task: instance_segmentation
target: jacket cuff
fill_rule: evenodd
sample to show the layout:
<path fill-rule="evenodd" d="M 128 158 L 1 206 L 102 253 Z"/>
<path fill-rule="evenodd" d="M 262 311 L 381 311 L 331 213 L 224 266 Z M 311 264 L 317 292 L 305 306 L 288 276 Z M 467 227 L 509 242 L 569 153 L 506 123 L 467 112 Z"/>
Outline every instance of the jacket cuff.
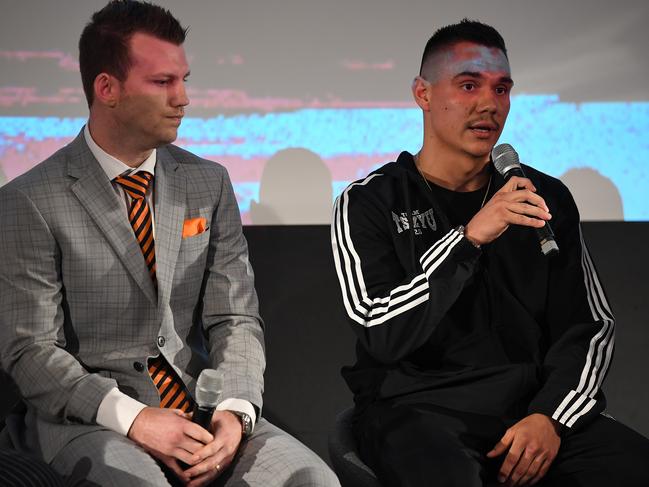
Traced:
<path fill-rule="evenodd" d="M 591 418 L 598 414 L 604 409 L 605 403 L 603 399 L 599 400 L 570 389 L 562 389 L 549 394 L 542 389 L 531 402 L 528 408 L 528 414 L 541 413 L 557 421 L 563 426 L 567 428 L 573 428 L 576 424 L 581 425 L 584 420 Z"/>
<path fill-rule="evenodd" d="M 88 374 L 81 379 L 70 395 L 64 414 L 65 422 L 75 422 L 79 421 L 86 424 L 95 424 L 97 412 L 101 403 L 110 390 L 118 387 L 115 380 L 106 378 L 96 374 Z"/>
<path fill-rule="evenodd" d="M 103 426 L 126 437 L 131 426 L 138 414 L 147 406 L 140 402 L 121 392 L 116 388 L 112 388 L 104 398 L 98 408 L 96 421 L 99 425 Z"/>
<path fill-rule="evenodd" d="M 456 228 L 449 231 L 446 235 L 432 245 L 419 259 L 423 270 L 427 278 L 430 278 L 431 274 L 445 261 L 451 252 L 453 252 L 453 260 L 458 262 L 476 260 L 481 253 L 481 250 L 475 246 Z"/>
<path fill-rule="evenodd" d="M 227 398 L 218 404 L 216 410 L 222 411 L 224 410 L 235 411 L 247 414 L 251 419 L 253 429 L 256 422 L 256 413 L 255 409 L 252 404 L 248 401 L 243 399 L 231 398 Z"/>

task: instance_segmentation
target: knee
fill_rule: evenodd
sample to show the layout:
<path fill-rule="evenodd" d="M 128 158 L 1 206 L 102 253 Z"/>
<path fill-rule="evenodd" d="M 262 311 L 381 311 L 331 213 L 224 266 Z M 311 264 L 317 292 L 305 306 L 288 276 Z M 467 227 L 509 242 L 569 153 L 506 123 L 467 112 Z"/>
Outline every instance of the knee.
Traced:
<path fill-rule="evenodd" d="M 340 487 L 339 480 L 331 469 L 317 456 L 313 453 L 305 449 L 304 451 L 298 452 L 294 455 L 285 455 L 274 458 L 273 467 L 270 469 L 266 468 L 263 485 L 267 487 Z"/>
<path fill-rule="evenodd" d="M 284 485 L 288 487 L 340 487 L 340 483 L 334 472 L 323 462 L 302 466 L 293 470 L 290 475 L 287 481 Z"/>
<path fill-rule="evenodd" d="M 244 449 L 240 458 L 233 470 L 233 487 L 240 481 L 242 485 L 262 485 L 266 487 L 341 487 L 337 477 L 322 459 L 294 438 L 267 422 L 262 421 L 258 429 Z"/>
<path fill-rule="evenodd" d="M 68 485 L 117 485 L 127 487 L 152 487 L 169 486 L 166 476 L 162 469 L 150 455 L 125 437 L 111 431 L 99 430 L 78 437 L 66 445 L 53 460 L 51 466 L 65 478 Z"/>

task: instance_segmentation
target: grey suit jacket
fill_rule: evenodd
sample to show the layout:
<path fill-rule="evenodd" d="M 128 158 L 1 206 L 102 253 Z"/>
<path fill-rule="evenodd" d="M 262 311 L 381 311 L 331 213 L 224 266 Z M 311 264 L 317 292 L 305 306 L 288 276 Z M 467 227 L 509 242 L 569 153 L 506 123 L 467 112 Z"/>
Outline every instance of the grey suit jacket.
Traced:
<path fill-rule="evenodd" d="M 143 403 L 158 406 L 158 393 L 143 365 L 148 357 L 162 353 L 193 393 L 197 375 L 206 365 L 223 372 L 224 383 L 222 397 L 246 399 L 261 409 L 265 361 L 262 326 L 237 203 L 225 168 L 171 145 L 158 149 L 155 183 L 156 254 L 158 287 L 157 294 L 119 197 L 80 134 L 74 141 L 25 174 L 0 188 L 0 355 L 2 368 L 16 381 L 27 408 L 20 439 L 24 447 L 50 461 L 63 446 L 77 436 L 101 427 L 95 423 L 97 410 L 106 393 L 114 386 Z M 205 217 L 209 229 L 198 235 L 182 238 L 184 220 Z"/>

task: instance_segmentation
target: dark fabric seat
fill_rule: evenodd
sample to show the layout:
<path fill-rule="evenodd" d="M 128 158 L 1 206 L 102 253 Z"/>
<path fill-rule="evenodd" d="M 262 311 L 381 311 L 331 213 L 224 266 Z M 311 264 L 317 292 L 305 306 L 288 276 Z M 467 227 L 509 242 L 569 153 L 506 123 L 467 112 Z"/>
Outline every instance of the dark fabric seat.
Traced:
<path fill-rule="evenodd" d="M 63 487 L 65 484 L 61 478 L 51 467 L 41 460 L 9 449 L 2 449 L 0 452 L 0 484 L 9 487 Z"/>
<path fill-rule="evenodd" d="M 358 455 L 355 438 L 352 433 L 352 424 L 353 408 L 348 408 L 337 415 L 333 428 L 330 432 L 328 440 L 329 454 L 333 468 L 341 483 L 342 487 L 382 487 L 373 471 L 366 465 L 363 462 Z"/>
<path fill-rule="evenodd" d="M 5 419 L 10 412 L 19 402 L 18 390 L 11 379 L 0 369 L 0 389 L 3 393 L 0 397 L 0 485 L 10 487 L 57 487 L 65 485 L 61 477 L 47 464 L 39 459 L 12 449 L 7 435 L 3 435 L 2 429 L 5 425 Z"/>

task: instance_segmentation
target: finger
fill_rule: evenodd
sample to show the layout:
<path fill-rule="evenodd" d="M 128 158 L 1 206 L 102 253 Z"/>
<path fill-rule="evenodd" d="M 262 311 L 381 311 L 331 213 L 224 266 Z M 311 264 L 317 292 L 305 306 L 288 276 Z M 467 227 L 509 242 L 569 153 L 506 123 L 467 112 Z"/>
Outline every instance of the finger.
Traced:
<path fill-rule="evenodd" d="M 508 201 L 527 202 L 533 205 L 543 209 L 549 211 L 544 199 L 539 195 L 527 189 L 523 189 L 505 193 L 499 196 L 498 198 Z"/>
<path fill-rule="evenodd" d="M 501 455 L 507 450 L 508 446 L 508 445 L 503 442 L 503 440 L 500 440 L 494 447 L 494 448 L 485 455 L 489 458 L 491 458 L 496 457 Z"/>
<path fill-rule="evenodd" d="M 183 428 L 183 433 L 187 436 L 203 444 L 208 444 L 214 440 L 213 435 L 206 430 L 200 426 L 192 422 L 187 422 Z"/>
<path fill-rule="evenodd" d="M 215 469 L 190 480 L 186 487 L 200 487 L 211 484 L 213 480 L 217 478 L 223 470 L 217 470 Z"/>
<path fill-rule="evenodd" d="M 194 455 L 195 460 L 193 465 L 190 469 L 186 470 L 186 474 L 190 477 L 194 478 L 215 469 L 220 470 L 230 462 L 227 462 L 226 453 L 223 448 L 214 448 L 214 453 L 207 456 L 202 456 Z"/>
<path fill-rule="evenodd" d="M 161 455 L 160 459 L 176 476 L 184 482 L 189 481 L 189 478 L 179 465 L 178 461 L 174 458 L 166 455 Z"/>
<path fill-rule="evenodd" d="M 215 455 L 194 466 L 185 472 L 189 478 L 197 478 L 207 474 L 213 474 L 218 476 L 223 470 L 229 466 L 233 458 L 232 456 Z"/>
<path fill-rule="evenodd" d="M 531 205 L 525 202 L 519 203 L 510 203 L 507 208 L 510 211 L 521 215 L 533 217 L 539 219 L 546 220 L 550 220 L 552 216 L 549 212 L 546 211 L 541 208 Z"/>
<path fill-rule="evenodd" d="M 184 436 L 180 443 L 176 446 L 180 449 L 187 451 L 190 455 L 194 456 L 198 452 L 205 448 L 207 446 L 211 444 L 205 445 L 203 443 L 199 442 L 188 436 Z"/>
<path fill-rule="evenodd" d="M 538 472 L 530 482 L 530 485 L 534 485 L 537 484 L 540 480 L 544 478 L 548 471 L 552 463 L 550 460 L 546 459 L 540 467 Z"/>
<path fill-rule="evenodd" d="M 178 447 L 173 449 L 170 453 L 171 457 L 176 460 L 184 463 L 187 465 L 194 465 L 196 462 L 194 455 L 186 450 Z"/>
<path fill-rule="evenodd" d="M 487 453 L 487 457 L 491 458 L 499 456 L 502 454 L 510 447 L 514 437 L 510 430 L 507 430 L 503 436 L 496 444 L 492 450 Z"/>
<path fill-rule="evenodd" d="M 519 446 L 514 443 L 511 447 L 501 467 L 499 472 L 498 477 L 499 482 L 503 482 L 508 479 L 511 475 L 513 470 L 518 463 L 523 453 L 523 451 Z"/>
<path fill-rule="evenodd" d="M 503 187 L 500 191 L 515 191 L 524 188 L 534 192 L 536 191 L 536 189 L 532 182 L 528 178 L 524 178 L 516 176 L 512 176 Z"/>
<path fill-rule="evenodd" d="M 219 455 L 223 457 L 228 455 L 227 449 L 229 444 L 221 438 L 217 437 L 218 438 L 212 442 L 204 446 L 193 454 L 200 460 L 204 460 L 215 455 Z"/>
<path fill-rule="evenodd" d="M 545 461 L 545 457 L 542 455 L 538 455 L 540 456 L 536 456 L 527 469 L 526 473 L 520 477 L 519 484 L 522 485 L 526 485 L 538 474 L 541 467 Z"/>
<path fill-rule="evenodd" d="M 523 190 L 512 193 L 516 200 L 523 201 L 549 212 L 549 209 L 544 199 L 539 195 L 528 190 Z"/>
<path fill-rule="evenodd" d="M 520 458 L 513 470 L 510 477 L 513 486 L 517 486 L 521 484 L 521 479 L 526 475 L 535 459 L 535 457 L 526 450 Z"/>
<path fill-rule="evenodd" d="M 542 219 L 531 217 L 510 211 L 509 210 L 504 219 L 509 225 L 517 225 L 538 228 L 545 226 L 546 222 Z"/>

